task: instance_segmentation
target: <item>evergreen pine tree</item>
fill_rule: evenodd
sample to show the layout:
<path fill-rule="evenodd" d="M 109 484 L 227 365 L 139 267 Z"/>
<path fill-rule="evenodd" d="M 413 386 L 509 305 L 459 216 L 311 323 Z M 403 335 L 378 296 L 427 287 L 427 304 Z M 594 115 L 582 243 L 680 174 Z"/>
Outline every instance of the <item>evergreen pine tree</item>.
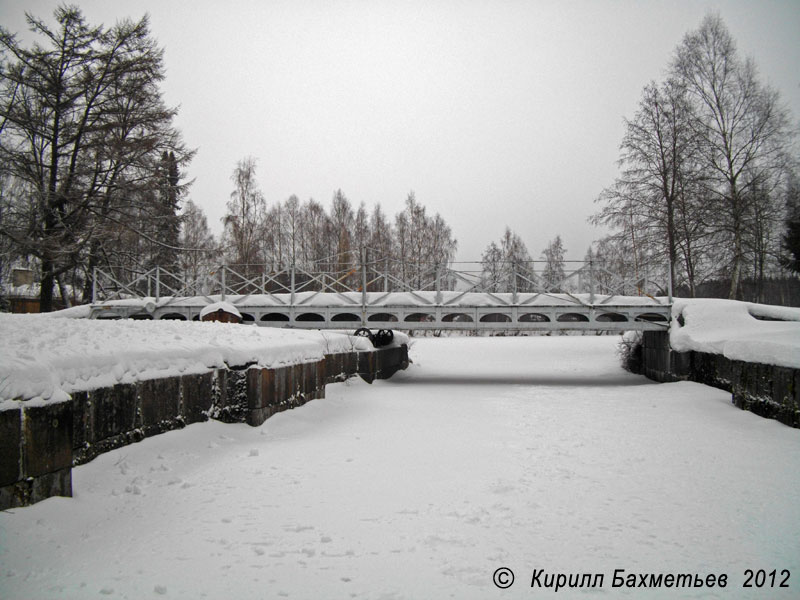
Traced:
<path fill-rule="evenodd" d="M 784 267 L 796 273 L 800 273 L 800 184 L 794 177 L 790 183 L 787 195 L 787 215 L 785 221 L 786 230 L 783 237 L 783 248 L 784 252 L 781 261 Z"/>

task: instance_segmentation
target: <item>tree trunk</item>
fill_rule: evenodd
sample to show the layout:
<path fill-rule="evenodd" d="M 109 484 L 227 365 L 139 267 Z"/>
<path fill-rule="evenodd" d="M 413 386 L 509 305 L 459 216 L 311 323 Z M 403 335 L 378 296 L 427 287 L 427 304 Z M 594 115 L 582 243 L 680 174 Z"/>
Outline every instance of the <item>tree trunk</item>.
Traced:
<path fill-rule="evenodd" d="M 72 302 L 70 297 L 69 292 L 66 287 L 63 283 L 63 274 L 62 274 L 55 277 L 58 286 L 60 295 L 62 299 L 62 302 L 65 308 L 72 308 Z"/>
<path fill-rule="evenodd" d="M 740 227 L 738 223 L 736 223 L 734 233 L 734 252 L 733 263 L 731 273 L 731 280 L 729 294 L 729 299 L 734 300 L 738 299 L 741 278 L 742 258 L 742 237 Z"/>
<path fill-rule="evenodd" d="M 676 282 L 676 270 L 677 254 L 675 228 L 674 209 L 674 200 L 669 195 L 667 198 L 667 215 L 668 221 L 667 232 L 668 242 L 669 276 L 670 280 L 669 282 L 670 294 L 673 293 Z"/>
<path fill-rule="evenodd" d="M 42 259 L 41 269 L 42 267 L 42 273 L 40 285 L 39 310 L 41 313 L 52 312 L 53 308 L 53 293 L 54 283 L 53 262 L 50 258 Z"/>

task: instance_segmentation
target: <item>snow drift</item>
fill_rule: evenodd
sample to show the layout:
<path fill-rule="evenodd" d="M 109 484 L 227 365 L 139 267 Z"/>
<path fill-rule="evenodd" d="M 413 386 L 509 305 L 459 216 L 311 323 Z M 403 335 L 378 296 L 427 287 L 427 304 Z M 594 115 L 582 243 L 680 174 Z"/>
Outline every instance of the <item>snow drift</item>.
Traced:
<path fill-rule="evenodd" d="M 0 336 L 4 340 L 0 350 L 0 402 L 14 400 L 60 401 L 68 399 L 70 393 L 150 379 L 201 373 L 220 368 L 253 364 L 263 367 L 273 367 L 320 360 L 325 354 L 372 350 L 369 340 L 339 333 L 252 327 L 209 322 L 153 321 L 120 320 L 109 321 L 74 318 L 55 318 L 49 315 L 16 315 L 0 314 Z"/>
<path fill-rule="evenodd" d="M 792 368 L 800 368 L 800 309 L 717 299 L 676 300 L 673 305 L 670 343 L 673 349 L 680 352 L 695 351 L 722 355 L 733 360 L 769 364 Z"/>

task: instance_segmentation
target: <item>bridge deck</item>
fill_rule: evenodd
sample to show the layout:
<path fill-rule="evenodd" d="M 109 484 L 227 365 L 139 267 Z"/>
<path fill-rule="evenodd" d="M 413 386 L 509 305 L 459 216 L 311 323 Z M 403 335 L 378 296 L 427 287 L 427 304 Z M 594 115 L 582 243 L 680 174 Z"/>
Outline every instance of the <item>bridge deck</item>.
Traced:
<path fill-rule="evenodd" d="M 454 291 L 421 292 L 305 292 L 293 294 L 257 294 L 251 295 L 142 298 L 101 302 L 92 305 L 92 318 L 133 318 L 197 320 L 202 309 L 209 304 L 223 300 L 235 305 L 242 314 L 245 322 L 263 326 L 326 329 L 345 329 L 364 326 L 374 329 L 433 330 L 591 330 L 619 331 L 630 330 L 662 330 L 668 327 L 671 316 L 671 305 L 664 300 L 646 296 L 627 296 L 582 294 L 458 292 Z"/>

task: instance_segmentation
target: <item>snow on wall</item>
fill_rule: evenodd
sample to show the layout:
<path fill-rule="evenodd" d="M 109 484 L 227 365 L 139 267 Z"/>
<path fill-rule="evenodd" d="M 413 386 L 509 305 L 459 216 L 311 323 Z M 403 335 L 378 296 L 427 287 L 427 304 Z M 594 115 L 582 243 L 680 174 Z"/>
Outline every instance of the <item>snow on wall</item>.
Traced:
<path fill-rule="evenodd" d="M 372 350 L 369 340 L 338 333 L 251 327 L 211 322 L 155 321 L 118 320 L 108 321 L 77 318 L 55 318 L 51 315 L 0 315 L 0 410 L 6 401 L 23 400 L 54 402 L 68 399 L 70 393 L 150 379 L 207 372 L 212 369 L 250 364 L 271 367 L 321 360 L 325 354 Z M 77 316 L 66 311 L 66 316 Z"/>
<path fill-rule="evenodd" d="M 711 299 L 676 300 L 673 305 L 670 333 L 670 346 L 678 352 L 695 351 L 722 355 L 730 359 L 754 363 L 761 363 L 800 369 L 800 309 L 756 304 L 729 300 Z"/>
<path fill-rule="evenodd" d="M 238 309 L 232 303 L 220 301 L 220 302 L 213 303 L 208 305 L 202 309 L 199 316 L 200 320 L 203 320 L 206 315 L 216 312 L 220 310 L 236 316 L 241 320 L 242 316 Z"/>

